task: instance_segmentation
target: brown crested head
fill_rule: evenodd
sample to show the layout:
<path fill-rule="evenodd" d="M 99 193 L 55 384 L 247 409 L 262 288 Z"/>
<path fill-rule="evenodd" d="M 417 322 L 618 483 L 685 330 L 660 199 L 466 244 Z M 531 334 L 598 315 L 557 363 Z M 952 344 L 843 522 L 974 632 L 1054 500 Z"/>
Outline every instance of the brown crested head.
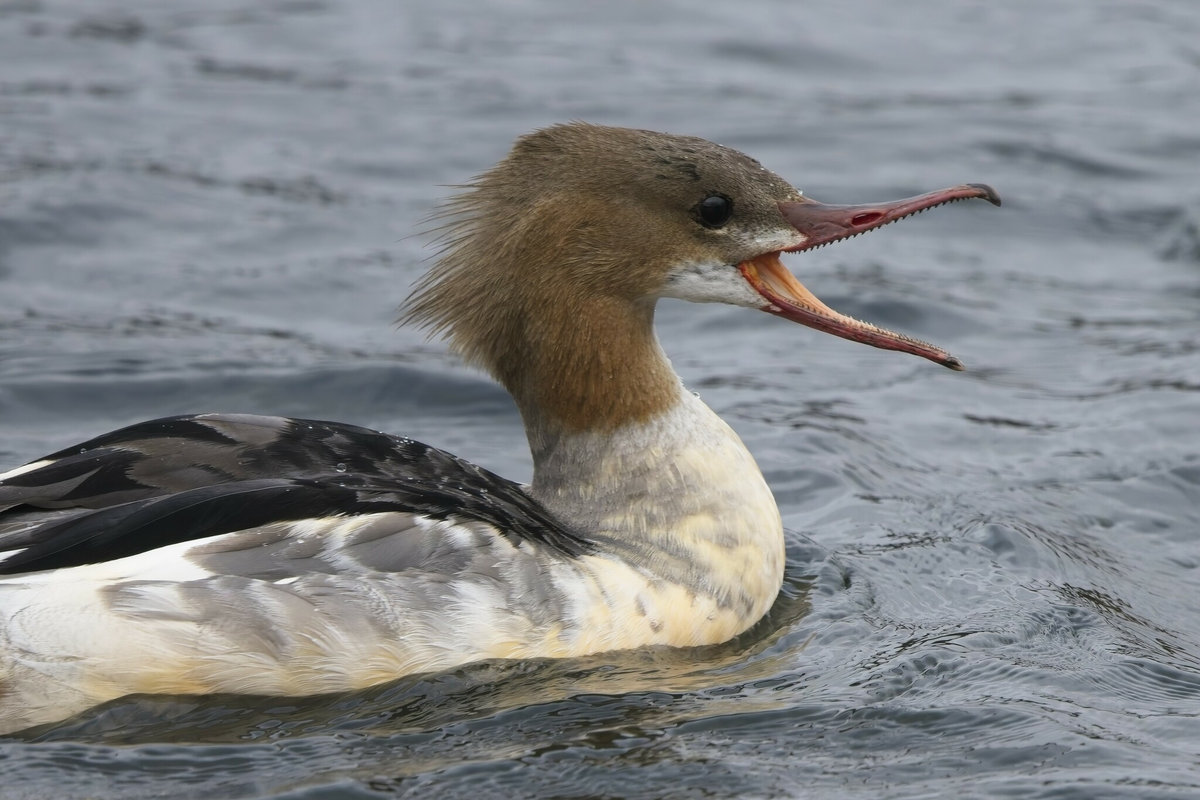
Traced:
<path fill-rule="evenodd" d="M 524 412 L 552 418 L 570 428 L 610 427 L 646 417 L 674 403 L 679 387 L 651 332 L 655 300 L 668 297 L 757 308 L 838 335 L 881 347 L 911 352 L 957 369 L 962 364 L 938 348 L 840 315 L 818 301 L 778 262 L 779 253 L 809 249 L 857 234 L 941 203 L 975 196 L 999 203 L 988 187 L 962 186 L 894 203 L 865 206 L 829 206 L 813 202 L 749 156 L 698 138 L 577 123 L 547 128 L 519 138 L 507 157 L 446 206 L 441 258 L 406 301 L 403 319 L 447 337 L 461 356 L 487 369 L 513 393 Z"/>

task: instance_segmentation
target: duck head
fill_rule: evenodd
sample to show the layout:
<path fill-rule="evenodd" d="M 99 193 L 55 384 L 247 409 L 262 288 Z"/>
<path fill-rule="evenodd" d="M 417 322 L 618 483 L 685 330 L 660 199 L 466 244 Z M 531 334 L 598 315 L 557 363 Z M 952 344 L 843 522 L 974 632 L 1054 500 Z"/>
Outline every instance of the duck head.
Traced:
<path fill-rule="evenodd" d="M 661 297 L 749 307 L 867 345 L 914 354 L 959 371 L 963 363 L 939 347 L 839 314 L 817 299 L 781 262 L 780 255 L 809 250 L 872 230 L 929 208 L 958 200 L 977 198 L 999 205 L 997 193 L 982 184 L 965 184 L 898 201 L 863 205 L 828 205 L 814 201 L 746 155 L 699 138 L 575 123 L 551 127 L 519 138 L 509 155 L 448 205 L 442 258 L 407 300 L 406 318 L 447 336 L 461 354 L 491 371 L 522 403 L 523 395 L 543 394 L 546 384 L 572 385 L 576 404 L 596 379 L 618 387 L 640 369 L 642 387 L 630 386 L 623 391 L 647 391 L 655 357 L 662 361 L 652 330 L 654 303 Z"/>

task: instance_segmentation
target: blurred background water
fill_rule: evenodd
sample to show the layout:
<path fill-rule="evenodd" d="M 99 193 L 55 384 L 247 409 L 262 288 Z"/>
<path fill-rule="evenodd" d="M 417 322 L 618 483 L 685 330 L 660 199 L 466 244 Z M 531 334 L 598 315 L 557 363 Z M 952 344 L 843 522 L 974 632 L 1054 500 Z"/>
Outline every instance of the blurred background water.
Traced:
<path fill-rule="evenodd" d="M 467 2 L 463 0 L 139 0 L 0 0 L 0 465 L 14 465 L 120 425 L 174 413 L 217 411 L 297 415 L 350 422 L 417 437 L 520 480 L 531 472 L 519 419 L 505 392 L 408 329 L 394 330 L 395 308 L 431 256 L 419 224 L 457 185 L 497 161 L 519 133 L 569 118 L 699 135 L 748 152 L 819 200 L 865 203 L 973 180 L 996 185 L 1006 205 L 962 204 L 787 262 L 833 308 L 944 345 L 972 368 L 962 375 L 733 308 L 662 303 L 659 332 L 680 373 L 747 441 L 777 494 L 789 533 L 785 592 L 767 620 L 733 644 L 689 652 L 646 652 L 551 663 L 491 663 L 324 699 L 130 698 L 0 744 L 0 795 L 6 798 L 423 797 L 1159 797 L 1200 795 L 1200 6 L 1192 0 L 1038 0 L 927 2 Z"/>

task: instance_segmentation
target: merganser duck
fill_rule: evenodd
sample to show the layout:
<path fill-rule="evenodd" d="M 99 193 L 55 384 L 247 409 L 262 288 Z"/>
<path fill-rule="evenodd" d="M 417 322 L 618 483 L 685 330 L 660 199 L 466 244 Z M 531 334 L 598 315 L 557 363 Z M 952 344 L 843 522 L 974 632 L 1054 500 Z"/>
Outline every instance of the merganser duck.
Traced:
<path fill-rule="evenodd" d="M 653 333 L 654 304 L 662 297 L 755 308 L 854 341 L 920 356 L 959 371 L 963 363 L 940 348 L 839 314 L 818 301 L 780 262 L 780 254 L 814 249 L 950 201 L 978 197 L 1000 205 L 991 188 L 970 183 L 892 203 L 846 206 L 815 203 L 745 154 L 696 138 L 578 123 L 551 127 L 519 138 L 509 155 L 452 202 L 442 257 L 406 301 L 405 319 L 448 339 L 453 350 L 503 383 L 520 408 L 534 462 L 533 483 L 524 487 L 420 442 L 345 424 L 236 414 L 201 414 L 140 423 L 67 448 L 0 475 L 0 601 L 0 732 L 61 719 L 100 702 L 133 693 L 310 695 L 345 691 L 485 659 L 559 658 L 653 645 L 690 646 L 726 642 L 759 621 L 775 600 L 785 568 L 781 514 L 753 458 L 730 427 L 682 385 Z"/>

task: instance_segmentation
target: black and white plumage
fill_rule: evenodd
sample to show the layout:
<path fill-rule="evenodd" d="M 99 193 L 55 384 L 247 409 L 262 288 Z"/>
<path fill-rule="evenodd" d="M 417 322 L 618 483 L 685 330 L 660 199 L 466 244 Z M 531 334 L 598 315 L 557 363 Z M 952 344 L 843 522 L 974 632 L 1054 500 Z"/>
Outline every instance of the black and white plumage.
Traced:
<path fill-rule="evenodd" d="M 415 441 L 345 424 L 264 416 L 214 414 L 166 418 L 140 423 L 56 452 L 0 481 L 0 550 L 8 552 L 0 562 L 0 575 L 92 564 L 129 556 L 163 546 L 283 522 L 384 513 L 417 514 L 435 520 L 473 521 L 489 525 L 514 544 L 525 539 L 572 556 L 588 552 L 589 541 L 567 530 L 518 485 L 448 453 Z"/>
<path fill-rule="evenodd" d="M 573 652 L 558 637 L 578 638 L 576 606 L 586 606 L 586 572 L 580 565 L 595 545 L 558 521 L 520 486 L 428 445 L 350 425 L 262 416 L 213 414 L 160 419 L 117 430 L 0 475 L 0 732 L 46 721 L 124 694 L 233 692 L 302 695 L 364 687 L 416 671 L 438 669 L 484 658 Z"/>

